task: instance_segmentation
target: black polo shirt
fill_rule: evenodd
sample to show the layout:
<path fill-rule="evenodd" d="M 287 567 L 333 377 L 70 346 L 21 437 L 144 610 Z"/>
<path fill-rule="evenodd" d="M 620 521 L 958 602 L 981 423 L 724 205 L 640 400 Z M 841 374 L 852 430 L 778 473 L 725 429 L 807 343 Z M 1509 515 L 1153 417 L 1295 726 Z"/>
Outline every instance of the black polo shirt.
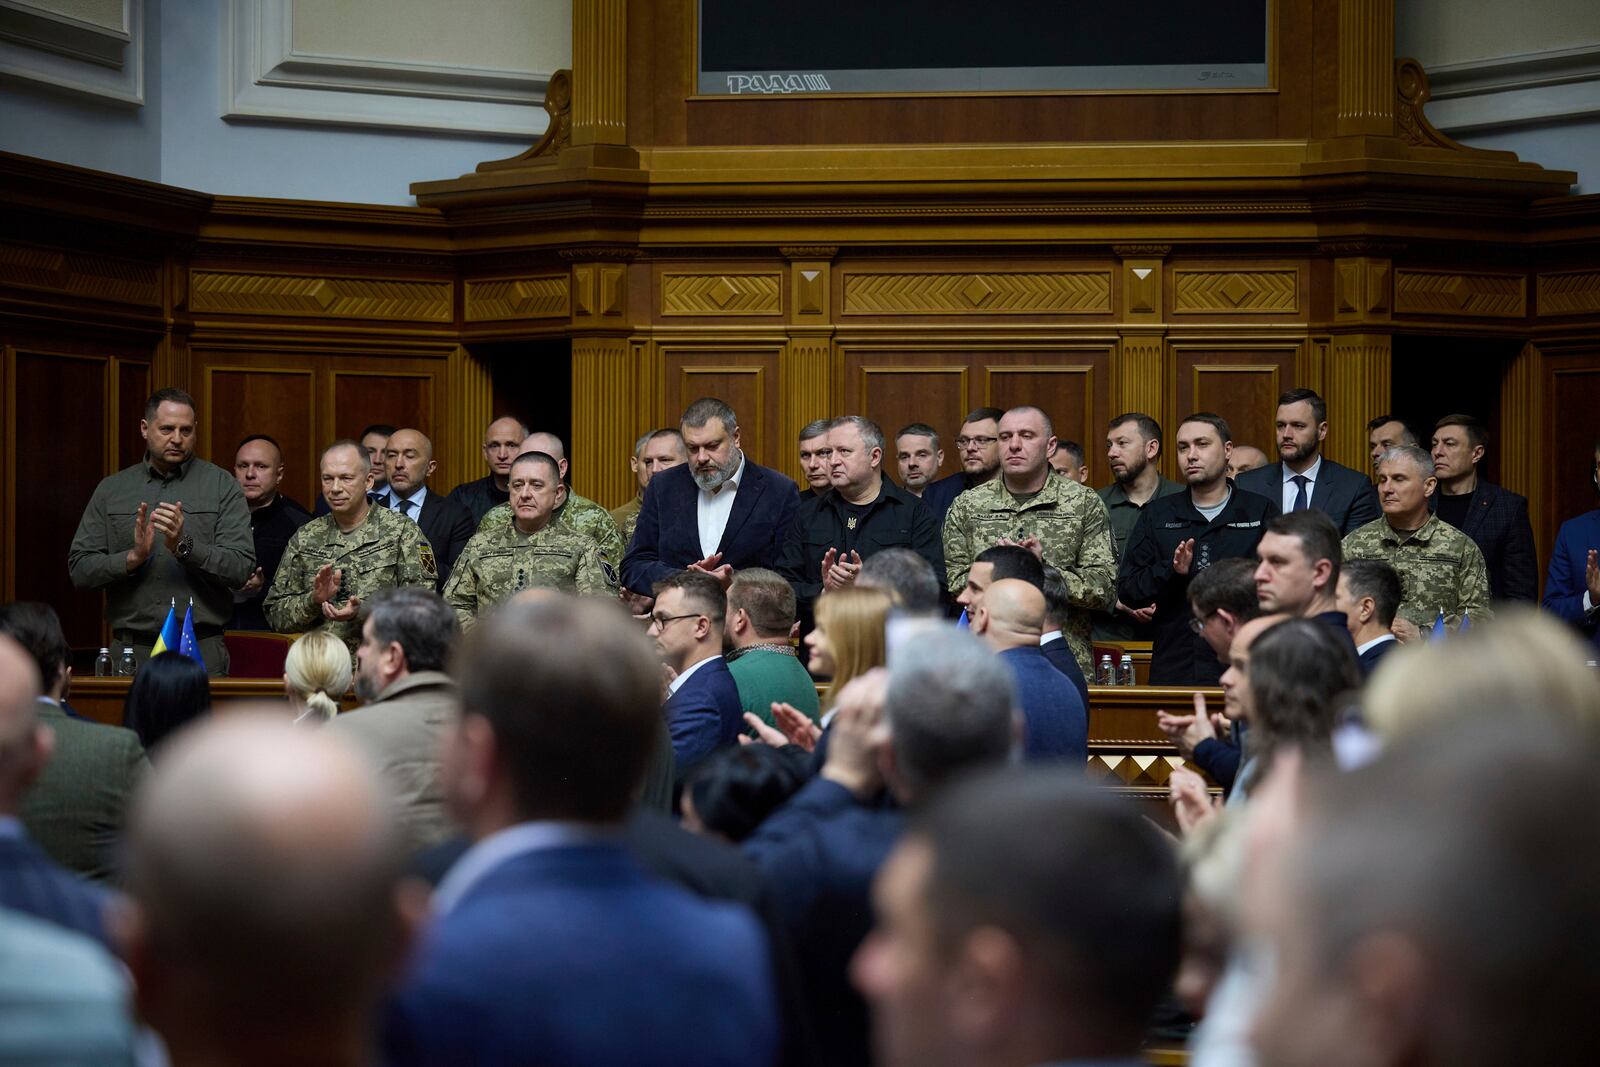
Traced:
<path fill-rule="evenodd" d="M 829 548 L 859 553 L 863 560 L 886 548 L 908 547 L 930 562 L 937 576 L 944 576 L 941 532 L 933 513 L 922 500 L 883 477 L 879 495 L 867 505 L 852 507 L 836 492 L 803 500 L 789 529 L 775 569 L 794 586 L 798 601 L 807 606 L 822 592 L 822 561 Z"/>
<path fill-rule="evenodd" d="M 293 500 L 279 494 L 266 506 L 250 513 L 257 565 L 264 574 L 263 587 L 247 600 L 235 602 L 230 629 L 268 631 L 272 628 L 265 618 L 262 606 L 266 594 L 271 587 L 288 542 L 296 531 L 313 517 Z"/>

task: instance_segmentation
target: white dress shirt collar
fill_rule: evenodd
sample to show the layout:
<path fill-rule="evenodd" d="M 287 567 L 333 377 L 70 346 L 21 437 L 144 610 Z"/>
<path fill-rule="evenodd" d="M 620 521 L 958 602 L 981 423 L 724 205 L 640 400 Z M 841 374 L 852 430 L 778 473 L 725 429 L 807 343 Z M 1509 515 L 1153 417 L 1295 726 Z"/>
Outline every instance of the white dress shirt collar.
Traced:
<path fill-rule="evenodd" d="M 414 520 L 418 518 L 427 498 L 428 491 L 426 485 L 421 485 L 408 499 L 414 502 L 414 507 L 408 510 L 405 514 Z M 401 497 L 389 486 L 384 505 L 394 511 Z"/>
<path fill-rule="evenodd" d="M 1040 645 L 1042 646 L 1054 640 L 1063 636 L 1063 631 L 1059 629 L 1056 629 L 1043 633 L 1040 638 Z"/>
<path fill-rule="evenodd" d="M 1358 656 L 1365 654 L 1365 652 L 1374 647 L 1388 641 L 1394 641 L 1398 639 L 1391 633 L 1386 633 L 1360 645 L 1356 649 Z"/>
<path fill-rule="evenodd" d="M 1310 467 L 1300 475 L 1296 475 L 1287 463 L 1281 463 L 1281 469 L 1283 473 L 1281 509 L 1285 514 L 1291 512 L 1299 488 L 1293 480 L 1297 477 L 1304 477 L 1307 481 L 1306 490 L 1308 505 L 1315 492 L 1317 480 L 1322 462 L 1320 453 Z"/>
<path fill-rule="evenodd" d="M 669 696 L 675 694 L 687 680 L 691 676 L 701 668 L 715 660 L 722 660 L 722 656 L 718 654 L 703 659 L 688 667 L 680 673 L 669 683 L 668 690 Z"/>
<path fill-rule="evenodd" d="M 732 476 L 720 486 L 716 493 L 702 489 L 698 492 L 696 512 L 702 558 L 708 558 L 718 552 L 733 508 L 747 460 L 741 452 L 740 461 Z"/>

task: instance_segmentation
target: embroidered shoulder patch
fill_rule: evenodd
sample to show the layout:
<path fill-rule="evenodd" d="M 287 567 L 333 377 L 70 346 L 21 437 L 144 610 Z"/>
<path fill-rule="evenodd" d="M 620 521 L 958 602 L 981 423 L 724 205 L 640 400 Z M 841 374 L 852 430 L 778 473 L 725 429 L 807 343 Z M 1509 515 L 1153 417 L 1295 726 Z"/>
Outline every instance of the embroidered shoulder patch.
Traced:
<path fill-rule="evenodd" d="M 430 544 L 424 543 L 419 546 L 419 557 L 424 574 L 431 577 L 437 577 L 436 563 Z"/>

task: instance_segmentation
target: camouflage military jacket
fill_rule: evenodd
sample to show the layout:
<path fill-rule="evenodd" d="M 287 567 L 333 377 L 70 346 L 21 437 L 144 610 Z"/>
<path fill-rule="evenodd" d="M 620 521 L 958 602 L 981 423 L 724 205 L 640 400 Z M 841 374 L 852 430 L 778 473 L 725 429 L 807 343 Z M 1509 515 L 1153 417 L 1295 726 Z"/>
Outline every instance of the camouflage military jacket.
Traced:
<path fill-rule="evenodd" d="M 1063 635 L 1087 676 L 1092 669 L 1091 611 L 1113 605 L 1116 571 L 1107 508 L 1096 492 L 1074 481 L 1047 476 L 1044 487 L 1028 500 L 1020 501 L 1005 488 L 1003 475 L 958 495 L 946 513 L 943 530 L 944 555 L 949 590 L 960 593 L 974 557 L 1003 538 L 1019 541 L 1036 536 L 1041 544 L 1043 559 L 1062 573 L 1073 610 L 1063 626 Z"/>
<path fill-rule="evenodd" d="M 635 529 L 642 504 L 642 490 L 627 503 L 609 512 L 609 516 L 620 530 L 622 542 L 625 547 L 630 543 Z"/>
<path fill-rule="evenodd" d="M 382 589 L 406 586 L 433 589 L 438 579 L 432 547 L 415 522 L 389 509 L 372 505 L 364 522 L 349 533 L 342 532 L 332 514 L 317 517 L 294 533 L 287 546 L 263 606 L 268 621 L 278 632 L 298 632 L 321 628 L 335 632 L 353 651 L 360 642 L 362 618 L 338 622 L 326 619 L 321 608 L 312 598 L 315 575 L 324 564 L 341 572 L 341 585 L 332 602 L 339 608 L 353 597 L 365 600 Z"/>
<path fill-rule="evenodd" d="M 549 588 L 582 595 L 615 596 L 618 592 L 616 571 L 602 557 L 594 540 L 554 522 L 532 535 L 523 534 L 512 524 L 479 532 L 468 542 L 457 561 L 443 594 L 465 629 L 471 626 L 478 615 L 521 590 L 532 587 Z"/>
<path fill-rule="evenodd" d="M 574 532 L 593 538 L 597 544 L 605 561 L 615 566 L 620 565 L 625 545 L 617 526 L 607 511 L 596 503 L 569 490 L 566 500 L 556 512 L 555 518 Z M 507 503 L 496 506 L 485 514 L 477 529 L 480 533 L 509 526 L 513 516 L 511 505 Z"/>
<path fill-rule="evenodd" d="M 1476 622 L 1491 617 L 1487 571 L 1482 553 L 1470 537 L 1431 514 L 1420 530 L 1407 534 L 1394 531 L 1383 516 L 1347 534 L 1341 543 L 1345 560 L 1380 560 L 1390 564 L 1401 578 L 1403 597 L 1397 613 L 1424 630 L 1433 624 L 1441 608 L 1449 625 L 1457 627 L 1464 615 Z"/>

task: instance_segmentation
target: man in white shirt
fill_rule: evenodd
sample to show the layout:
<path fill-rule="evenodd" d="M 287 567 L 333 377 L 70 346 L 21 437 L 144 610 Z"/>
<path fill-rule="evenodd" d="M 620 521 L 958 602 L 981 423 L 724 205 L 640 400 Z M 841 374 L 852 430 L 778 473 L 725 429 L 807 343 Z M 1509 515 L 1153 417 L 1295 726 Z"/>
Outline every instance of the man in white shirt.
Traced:
<path fill-rule="evenodd" d="M 1321 455 L 1320 450 L 1328 432 L 1327 405 L 1322 397 L 1311 389 L 1293 389 L 1280 395 L 1275 420 L 1279 461 L 1237 475 L 1238 487 L 1260 494 L 1276 502 L 1284 515 L 1312 507 L 1330 516 L 1342 536 L 1377 518 L 1380 513 L 1376 492 L 1364 474 L 1341 465 Z"/>
<path fill-rule="evenodd" d="M 1382 560 L 1350 560 L 1343 563 L 1337 585 L 1337 610 L 1344 612 L 1363 673 L 1370 676 L 1383 657 L 1399 646 L 1391 628 L 1402 597 L 1402 585 L 1396 570 Z"/>

